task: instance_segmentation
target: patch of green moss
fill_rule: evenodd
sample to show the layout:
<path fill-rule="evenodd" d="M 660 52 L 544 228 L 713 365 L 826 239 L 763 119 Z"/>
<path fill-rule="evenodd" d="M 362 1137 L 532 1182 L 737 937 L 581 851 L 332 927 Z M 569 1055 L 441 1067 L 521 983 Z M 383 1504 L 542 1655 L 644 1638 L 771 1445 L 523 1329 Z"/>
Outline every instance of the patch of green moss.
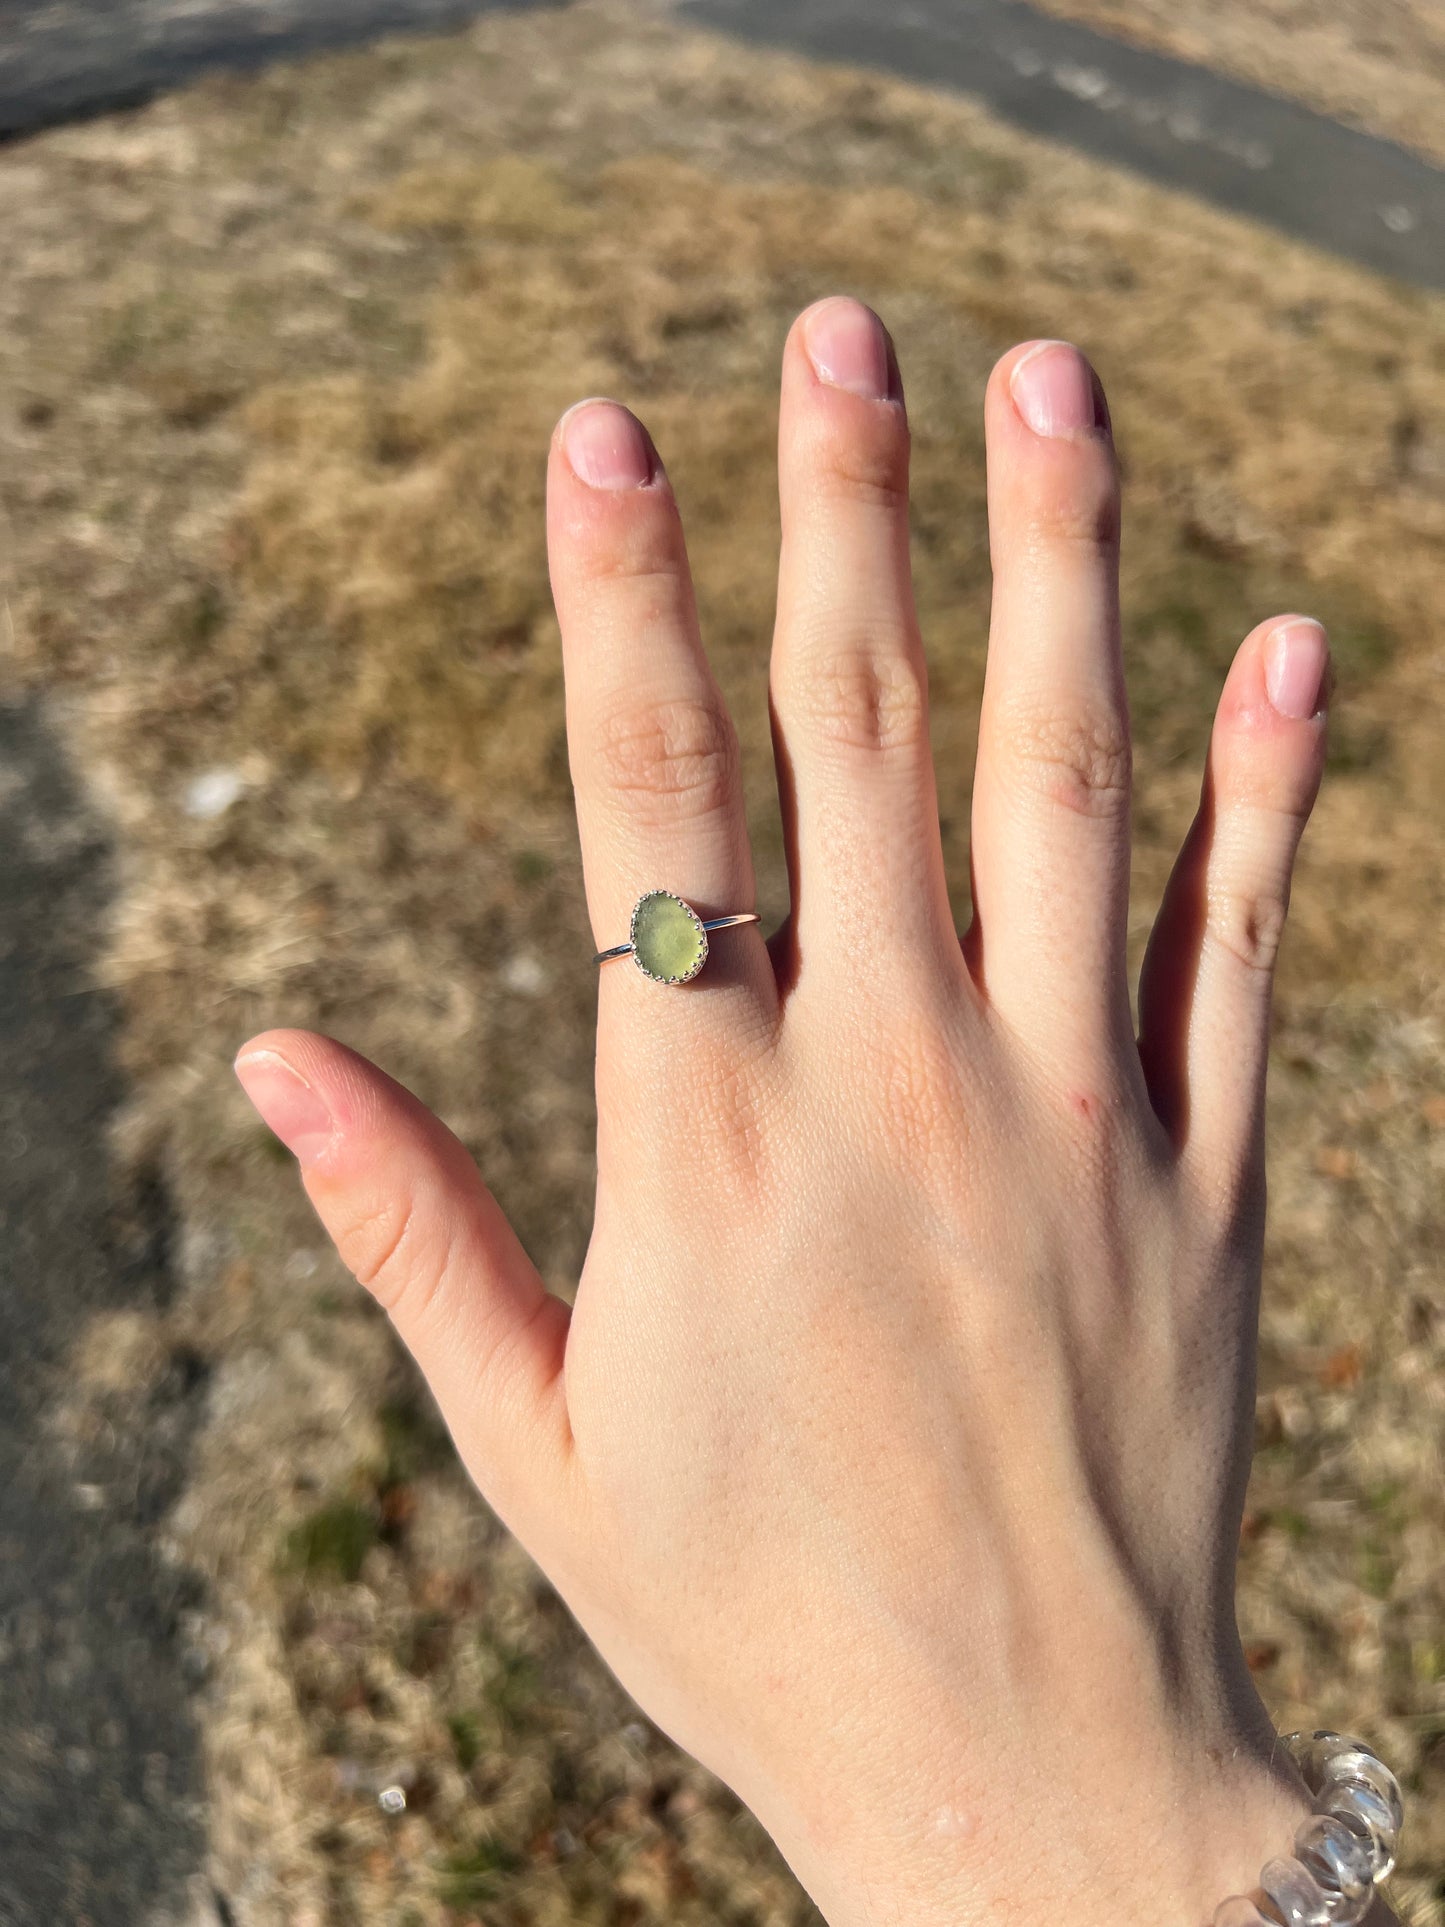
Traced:
<path fill-rule="evenodd" d="M 440 1883 L 442 1896 L 449 1906 L 461 1909 L 485 1902 L 495 1894 L 498 1877 L 518 1872 L 525 1864 L 523 1856 L 510 1847 L 498 1841 L 482 1839 L 469 1848 L 452 1855 L 444 1864 Z"/>
<path fill-rule="evenodd" d="M 399 1397 L 384 1405 L 378 1415 L 383 1443 L 383 1461 L 377 1483 L 382 1489 L 411 1482 L 425 1473 L 451 1463 L 453 1450 L 448 1433 L 427 1396 L 418 1390 L 416 1394 Z"/>
<path fill-rule="evenodd" d="M 537 1664 L 531 1656 L 519 1650 L 489 1645 L 488 1652 L 492 1668 L 486 1691 L 487 1702 L 505 1727 L 515 1728 L 523 1725 L 535 1711 L 542 1688 L 542 1682 Z"/>
<path fill-rule="evenodd" d="M 284 1544 L 283 1562 L 287 1568 L 313 1578 L 337 1578 L 353 1584 L 359 1577 L 366 1554 L 378 1540 L 379 1523 L 373 1508 L 358 1501 L 342 1500 L 325 1505 L 290 1530 Z"/>
<path fill-rule="evenodd" d="M 447 1718 L 447 1727 L 458 1766 L 463 1773 L 469 1772 L 476 1762 L 481 1752 L 482 1742 L 480 1722 L 474 1713 L 458 1713 Z"/>

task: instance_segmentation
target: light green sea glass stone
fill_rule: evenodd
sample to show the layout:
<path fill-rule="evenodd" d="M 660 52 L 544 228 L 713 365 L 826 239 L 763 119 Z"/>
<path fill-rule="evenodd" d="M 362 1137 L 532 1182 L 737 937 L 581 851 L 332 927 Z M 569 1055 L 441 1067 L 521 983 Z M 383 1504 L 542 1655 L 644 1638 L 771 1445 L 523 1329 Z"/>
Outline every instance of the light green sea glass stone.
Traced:
<path fill-rule="evenodd" d="M 694 911 L 680 898 L 667 891 L 650 891 L 639 900 L 632 915 L 631 934 L 635 961 L 644 974 L 656 981 L 673 984 L 687 981 L 699 972 L 708 954 L 707 935 Z"/>

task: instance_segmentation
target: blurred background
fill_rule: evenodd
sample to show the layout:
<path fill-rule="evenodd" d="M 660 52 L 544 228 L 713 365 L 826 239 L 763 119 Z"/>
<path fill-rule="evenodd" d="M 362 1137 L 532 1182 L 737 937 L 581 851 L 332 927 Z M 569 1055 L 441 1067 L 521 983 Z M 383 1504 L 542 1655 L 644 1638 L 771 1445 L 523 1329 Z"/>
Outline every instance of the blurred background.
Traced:
<path fill-rule="evenodd" d="M 1254 1478 L 1240 1552 L 1249 1663 L 1277 1720 L 1361 1731 L 1401 1770 L 1411 1804 L 1396 1903 L 1412 1927 L 1445 1924 L 1445 996 L 1440 979 L 1445 813 L 1445 16 L 1432 0 L 963 0 L 515 6 L 324 0 L 0 0 L 0 1303 L 0 1923 L 228 1927 L 788 1924 L 816 1919 L 755 1823 L 635 1711 L 463 1479 L 411 1367 L 329 1253 L 291 1173 L 229 1076 L 237 1043 L 268 1023 L 318 1024 L 383 1062 L 461 1131 L 552 1285 L 570 1293 L 589 1236 L 593 998 L 542 537 L 543 458 L 553 420 L 578 395 L 616 393 L 647 418 L 687 518 L 708 644 L 741 727 L 766 920 L 784 909 L 766 725 L 777 357 L 795 311 L 835 289 L 868 299 L 894 330 L 915 425 L 915 569 L 933 676 L 941 809 L 962 918 L 972 746 L 988 612 L 980 399 L 993 358 L 1027 335 L 1077 339 L 1105 377 L 1128 481 L 1124 624 L 1138 747 L 1135 954 L 1193 804 L 1213 700 L 1235 643 L 1262 614 L 1303 607 L 1331 627 L 1339 686 L 1326 793 L 1307 841 L 1283 963 L 1271 1088 L 1271 1207 Z"/>

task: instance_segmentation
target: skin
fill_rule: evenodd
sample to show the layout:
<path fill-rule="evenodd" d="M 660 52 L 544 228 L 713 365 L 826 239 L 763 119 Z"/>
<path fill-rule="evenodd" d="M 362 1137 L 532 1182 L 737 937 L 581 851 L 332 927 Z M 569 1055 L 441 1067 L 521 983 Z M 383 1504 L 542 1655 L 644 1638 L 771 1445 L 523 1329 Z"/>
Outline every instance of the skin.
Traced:
<path fill-rule="evenodd" d="M 752 1805 L 834 1927 L 1038 1921 L 1204 1921 L 1288 1845 L 1307 1802 L 1251 1684 L 1233 1621 L 1234 1561 L 1250 1447 L 1264 1196 L 1262 1110 L 1272 974 L 1295 851 L 1322 773 L 1328 669 L 1323 631 L 1298 615 L 1262 623 L 1240 646 L 1217 709 L 1201 806 L 1157 919 L 1133 1024 L 1125 963 L 1130 746 L 1118 629 L 1119 471 L 1098 378 L 1066 344 L 1023 344 L 998 363 L 985 396 L 994 600 L 972 810 L 975 921 L 960 941 L 948 909 L 908 556 L 906 416 L 893 346 L 869 310 L 837 297 L 800 316 L 784 348 L 779 453 L 783 534 L 770 688 L 793 911 L 769 943 L 756 926 L 720 934 L 696 983 L 664 989 L 624 960 L 599 972 L 597 1219 L 573 1311 L 548 1294 L 464 1149 L 417 1100 L 335 1041 L 279 1030 L 247 1043 L 236 1068 L 261 1113 L 298 1156 L 308 1192 L 347 1265 L 381 1301 L 422 1367 L 477 1485 L 542 1564 L 600 1651 L 648 1714 Z M 549 453 L 548 532 L 588 903 L 598 947 L 618 942 L 642 889 L 672 887 L 709 917 L 754 904 L 735 737 L 700 645 L 677 507 L 647 433 L 617 404 L 591 401 L 562 418 Z"/>

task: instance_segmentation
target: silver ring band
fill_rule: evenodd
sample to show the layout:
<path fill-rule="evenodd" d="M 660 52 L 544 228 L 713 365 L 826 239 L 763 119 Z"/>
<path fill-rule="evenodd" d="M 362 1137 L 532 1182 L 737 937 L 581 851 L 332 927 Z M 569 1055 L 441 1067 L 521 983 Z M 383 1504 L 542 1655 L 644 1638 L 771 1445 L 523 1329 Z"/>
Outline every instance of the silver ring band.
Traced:
<path fill-rule="evenodd" d="M 594 963 L 599 965 L 631 955 L 644 975 L 653 981 L 668 984 L 683 984 L 697 975 L 708 958 L 710 933 L 760 922 L 759 912 L 736 913 L 703 920 L 686 900 L 669 891 L 656 889 L 644 892 L 634 907 L 628 941 L 594 953 Z"/>

